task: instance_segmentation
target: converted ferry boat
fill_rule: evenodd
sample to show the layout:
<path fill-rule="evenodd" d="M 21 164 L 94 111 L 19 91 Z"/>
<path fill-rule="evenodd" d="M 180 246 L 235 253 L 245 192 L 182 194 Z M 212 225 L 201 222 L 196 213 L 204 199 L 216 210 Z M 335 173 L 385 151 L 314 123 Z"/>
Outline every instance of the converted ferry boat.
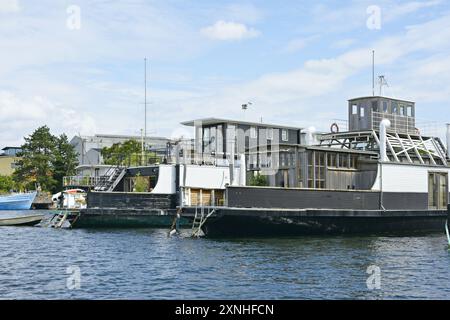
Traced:
<path fill-rule="evenodd" d="M 443 229 L 449 197 L 448 183 L 450 127 L 446 145 L 437 137 L 423 135 L 416 126 L 415 103 L 381 96 L 372 96 L 352 99 L 348 101 L 348 129 L 343 133 L 336 123 L 332 125 L 329 133 L 316 133 L 311 130 L 295 127 L 211 118 L 182 123 L 195 128 L 195 140 L 176 143 L 171 151 L 172 155 L 168 163 L 132 168 L 117 167 L 106 181 L 110 181 L 107 185 L 88 194 L 87 208 L 80 219 L 96 216 L 122 218 L 130 222 L 130 218 L 141 219 L 143 215 L 165 217 L 179 214 L 190 221 L 196 235 L 201 230 L 207 235 L 267 235 L 271 234 L 294 235 L 329 233 L 346 233 L 425 232 Z M 147 178 L 149 182 L 149 193 L 130 193 L 137 176 Z"/>

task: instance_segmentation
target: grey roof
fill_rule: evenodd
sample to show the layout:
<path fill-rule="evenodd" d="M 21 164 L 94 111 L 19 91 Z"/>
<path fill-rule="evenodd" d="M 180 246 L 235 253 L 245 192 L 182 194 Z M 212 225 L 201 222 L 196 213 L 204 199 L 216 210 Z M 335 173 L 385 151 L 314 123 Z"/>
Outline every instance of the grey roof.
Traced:
<path fill-rule="evenodd" d="M 381 96 L 377 95 L 379 96 L 365 96 L 353 98 L 348 100 L 349 101 L 359 100 L 364 99 L 382 98 L 385 99 L 398 101 L 411 103 L 415 103 L 416 102 L 402 99 L 393 98 L 391 97 Z"/>
<path fill-rule="evenodd" d="M 1 150 L 19 149 L 21 149 L 21 147 L 14 147 L 8 146 L 6 147 L 5 147 Z"/>
<path fill-rule="evenodd" d="M 224 123 L 233 124 L 238 124 L 254 126 L 260 126 L 278 128 L 286 129 L 299 130 L 304 129 L 300 127 L 297 127 L 289 126 L 274 124 L 263 123 L 257 122 L 251 122 L 236 120 L 225 119 L 215 118 L 203 118 L 205 119 L 200 119 L 183 122 L 180 124 L 187 126 L 195 126 L 195 122 L 200 122 L 204 125 L 211 125 Z"/>

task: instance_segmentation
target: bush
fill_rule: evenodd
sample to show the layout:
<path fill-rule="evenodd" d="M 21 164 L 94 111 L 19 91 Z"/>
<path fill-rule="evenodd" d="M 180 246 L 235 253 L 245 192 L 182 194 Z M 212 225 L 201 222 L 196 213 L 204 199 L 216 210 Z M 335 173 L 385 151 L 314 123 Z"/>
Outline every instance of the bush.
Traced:
<path fill-rule="evenodd" d="M 268 183 L 267 180 L 266 176 L 264 176 L 259 173 L 255 176 L 255 175 L 251 177 L 250 182 L 250 186 L 267 186 Z"/>
<path fill-rule="evenodd" d="M 137 176 L 135 179 L 134 188 L 134 192 L 142 193 L 144 192 L 148 192 L 148 188 L 149 184 L 148 179 L 139 175 L 137 175 Z"/>
<path fill-rule="evenodd" d="M 0 193 L 7 193 L 16 188 L 16 184 L 11 176 L 4 176 L 0 175 Z"/>

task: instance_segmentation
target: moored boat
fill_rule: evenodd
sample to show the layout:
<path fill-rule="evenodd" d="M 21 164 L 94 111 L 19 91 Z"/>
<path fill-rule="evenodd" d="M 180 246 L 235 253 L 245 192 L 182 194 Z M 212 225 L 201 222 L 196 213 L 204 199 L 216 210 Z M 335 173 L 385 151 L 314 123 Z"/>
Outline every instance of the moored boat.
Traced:
<path fill-rule="evenodd" d="M 0 195 L 0 210 L 29 210 L 31 207 L 35 198 L 36 198 L 37 192 L 30 192 L 26 193 L 15 193 L 7 195 Z"/>
<path fill-rule="evenodd" d="M 37 214 L 39 215 L 34 215 L 22 216 L 6 218 L 0 218 L 0 226 L 34 226 L 40 223 L 43 219 L 45 215 L 41 214 Z"/>

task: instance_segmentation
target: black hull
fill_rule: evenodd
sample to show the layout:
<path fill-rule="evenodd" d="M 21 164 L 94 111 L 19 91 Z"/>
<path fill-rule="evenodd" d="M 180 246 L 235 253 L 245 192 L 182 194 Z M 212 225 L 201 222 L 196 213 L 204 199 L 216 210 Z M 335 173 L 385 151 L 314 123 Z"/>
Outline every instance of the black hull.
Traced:
<path fill-rule="evenodd" d="M 258 237 L 275 236 L 336 235 L 357 235 L 361 234 L 388 235 L 424 234 L 435 232 L 444 232 L 447 215 L 447 211 L 398 211 L 394 212 L 374 211 L 355 211 L 351 210 L 331 211 L 309 210 L 294 212 L 272 210 L 268 211 L 262 210 L 254 210 L 246 211 L 242 209 L 237 210 L 219 209 L 218 214 L 209 219 L 202 229 L 207 237 L 241 237 L 254 236 Z"/>

